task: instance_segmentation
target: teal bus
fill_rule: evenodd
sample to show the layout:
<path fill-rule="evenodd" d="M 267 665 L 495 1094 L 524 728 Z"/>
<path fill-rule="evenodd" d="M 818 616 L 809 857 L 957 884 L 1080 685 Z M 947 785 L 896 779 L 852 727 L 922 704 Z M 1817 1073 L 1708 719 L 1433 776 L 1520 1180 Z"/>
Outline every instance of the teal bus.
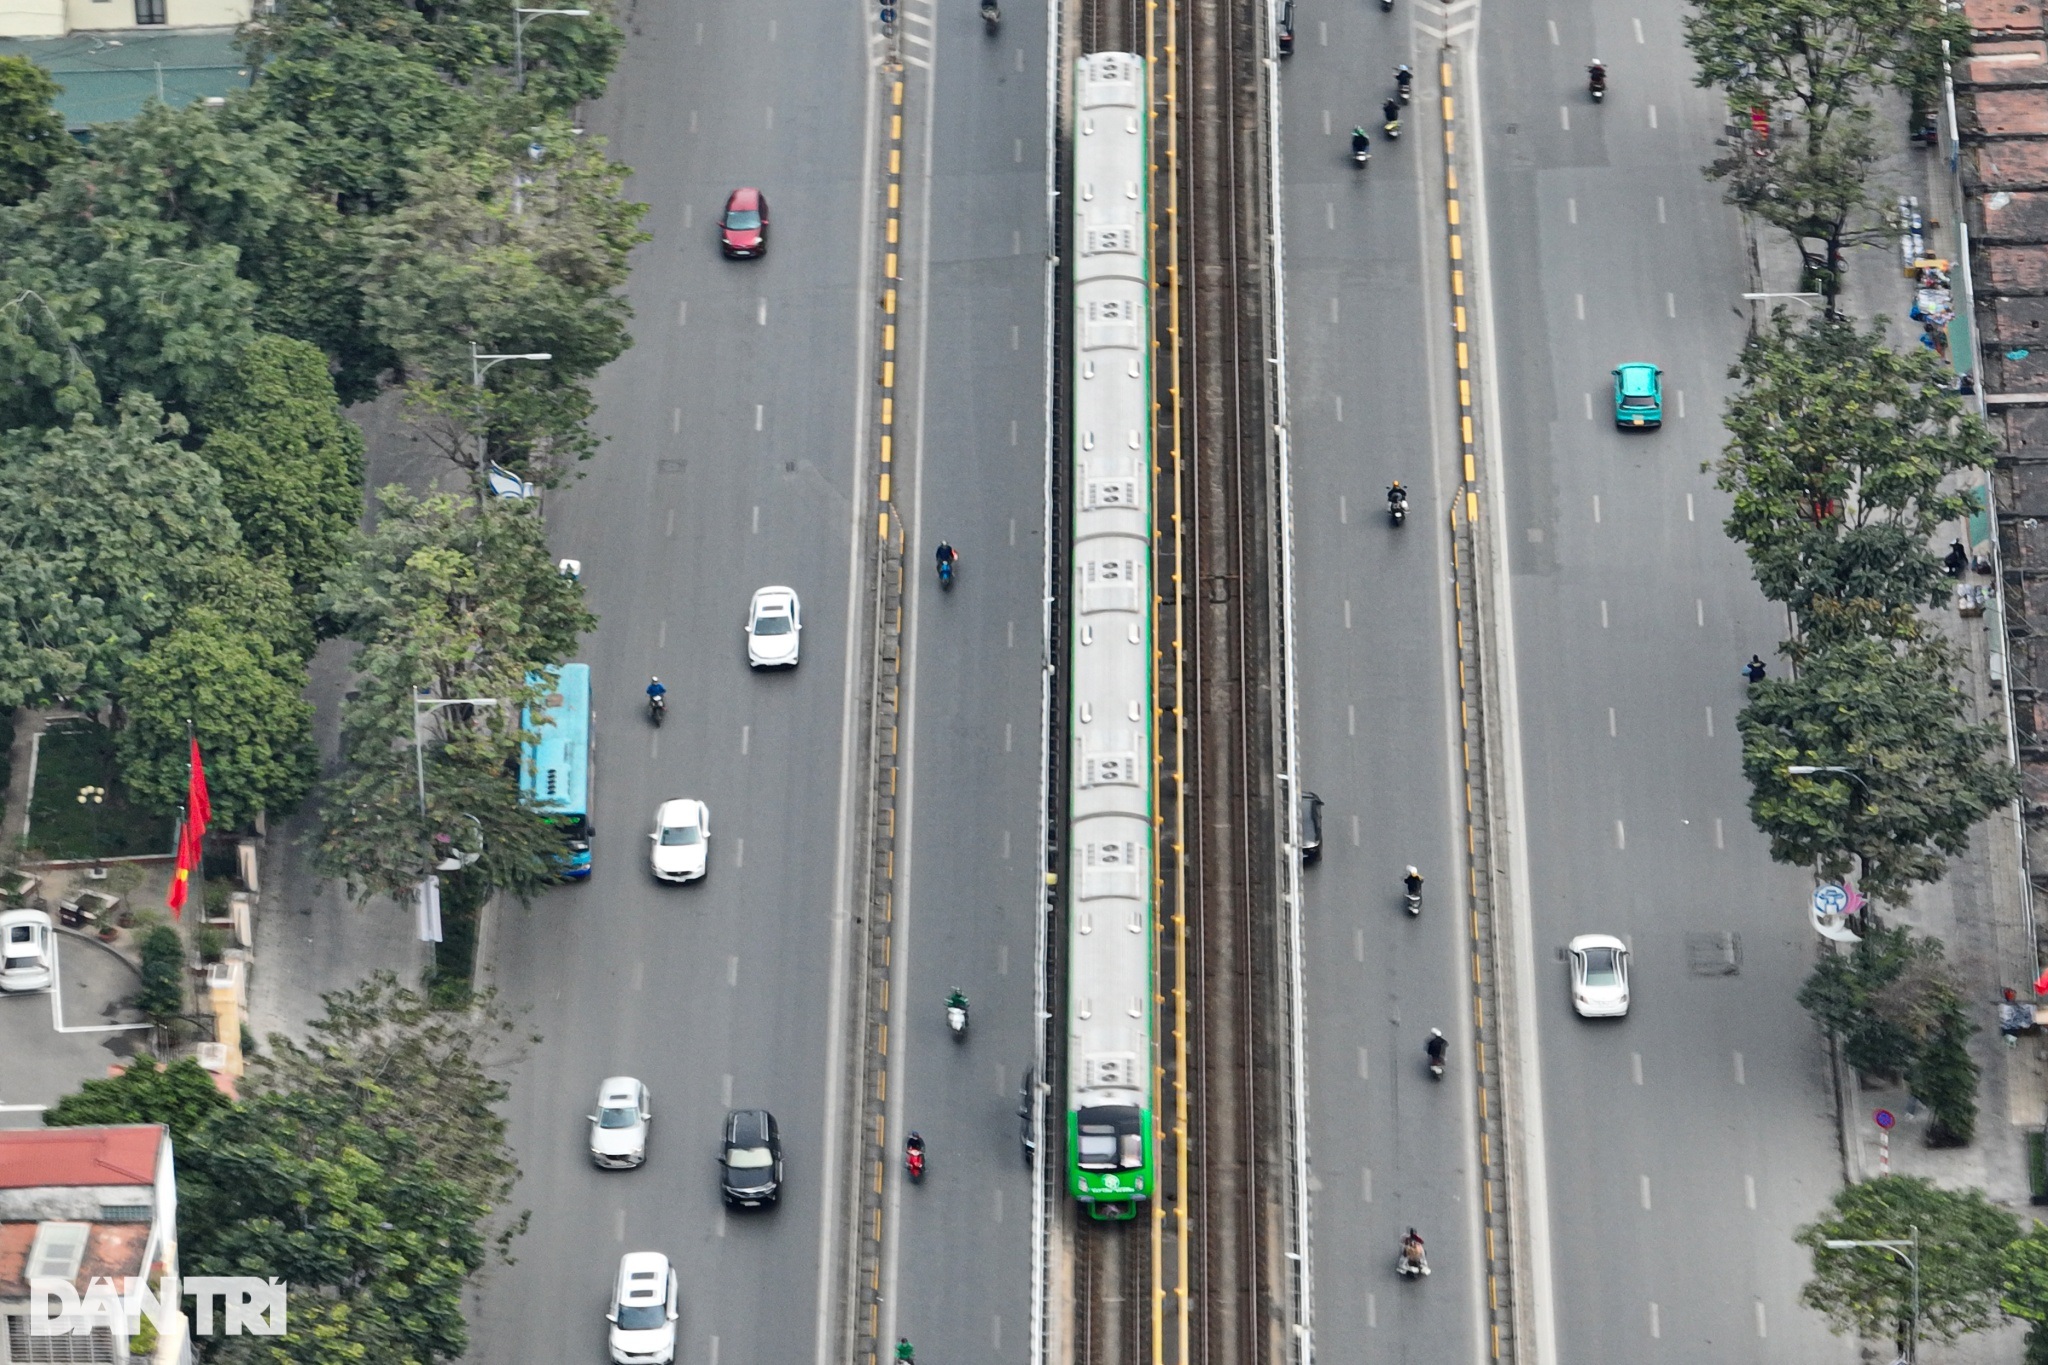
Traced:
<path fill-rule="evenodd" d="M 565 879 L 583 880 L 591 875 L 591 830 L 589 797 L 592 748 L 589 665 L 569 662 L 551 679 L 537 674 L 532 680 L 548 688 L 539 708 L 529 706 L 522 712 L 521 727 L 536 737 L 522 748 L 522 792 L 536 805 L 548 811 L 548 821 L 562 831 L 567 849 L 558 870 Z"/>

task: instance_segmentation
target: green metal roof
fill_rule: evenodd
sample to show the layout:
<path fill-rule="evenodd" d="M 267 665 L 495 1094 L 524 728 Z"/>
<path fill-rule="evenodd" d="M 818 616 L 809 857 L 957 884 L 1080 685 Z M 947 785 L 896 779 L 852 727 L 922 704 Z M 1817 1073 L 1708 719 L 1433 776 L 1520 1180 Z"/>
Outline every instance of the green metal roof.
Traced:
<path fill-rule="evenodd" d="M 77 33 L 61 38 L 0 39 L 0 55 L 23 55 L 49 72 L 63 88 L 52 103 L 72 132 L 83 132 L 95 124 L 126 120 L 137 115 L 149 99 L 158 98 L 177 108 L 249 85 L 255 68 L 236 48 L 233 28 L 176 30 L 130 29 Z"/>

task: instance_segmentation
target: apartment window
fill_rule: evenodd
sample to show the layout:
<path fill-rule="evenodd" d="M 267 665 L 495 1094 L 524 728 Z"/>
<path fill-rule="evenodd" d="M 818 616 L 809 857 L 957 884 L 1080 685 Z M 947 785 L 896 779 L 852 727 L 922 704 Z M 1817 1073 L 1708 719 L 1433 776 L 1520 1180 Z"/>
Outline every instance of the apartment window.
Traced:
<path fill-rule="evenodd" d="M 135 0 L 136 25 L 141 26 L 159 26 L 167 24 L 166 8 L 167 0 Z"/>

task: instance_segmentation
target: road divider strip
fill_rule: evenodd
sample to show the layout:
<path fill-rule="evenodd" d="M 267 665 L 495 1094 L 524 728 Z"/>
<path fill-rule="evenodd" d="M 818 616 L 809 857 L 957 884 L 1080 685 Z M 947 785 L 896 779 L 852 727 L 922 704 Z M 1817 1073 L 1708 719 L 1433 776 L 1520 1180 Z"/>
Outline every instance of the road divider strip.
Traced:
<path fill-rule="evenodd" d="M 1492 861 L 1491 741 L 1479 623 L 1482 582 L 1478 567 L 1481 529 L 1475 428 L 1474 359 L 1468 310 L 1465 216 L 1459 177 L 1460 155 L 1452 51 L 1447 43 L 1439 60 L 1443 130 L 1445 216 L 1457 399 L 1460 489 L 1449 510 L 1453 622 L 1455 637 L 1465 826 L 1474 1082 L 1477 1093 L 1477 1127 L 1489 1355 L 1495 1361 L 1516 1361 L 1519 1335 L 1515 1329 L 1513 1233 L 1510 1219 L 1508 1127 L 1498 1067 L 1505 1051 L 1501 1045 L 1500 967 L 1503 951 L 1497 931 L 1499 904 Z"/>
<path fill-rule="evenodd" d="M 877 535 L 872 562 L 871 654 L 868 683 L 867 768 L 870 776 L 865 831 L 866 858 L 854 911 L 861 970 L 856 975 L 859 1054 L 856 1060 L 858 1129 L 852 1175 L 851 1233 L 853 1240 L 846 1312 L 852 1365 L 881 1365 L 889 1136 L 887 1128 L 891 991 L 891 956 L 899 781 L 906 526 L 894 503 L 904 125 L 905 78 L 902 63 L 891 60 L 883 70 L 886 110 L 882 260 L 877 381 L 881 390 L 876 411 Z"/>

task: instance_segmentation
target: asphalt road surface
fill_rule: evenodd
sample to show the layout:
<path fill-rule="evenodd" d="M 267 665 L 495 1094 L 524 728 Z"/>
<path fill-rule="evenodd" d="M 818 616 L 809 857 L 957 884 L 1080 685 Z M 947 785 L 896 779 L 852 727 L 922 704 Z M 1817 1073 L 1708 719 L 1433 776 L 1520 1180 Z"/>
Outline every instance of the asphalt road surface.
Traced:
<path fill-rule="evenodd" d="M 859 460 L 874 304 L 865 294 L 862 238 L 870 144 L 866 13 L 768 0 L 739 8 L 635 7 L 624 61 L 591 125 L 636 173 L 628 193 L 652 205 L 630 285 L 636 344 L 600 381 L 598 429 L 609 439 L 580 482 L 548 499 L 555 550 L 580 559 L 599 627 L 588 639 L 597 733 L 594 877 L 505 912 L 494 927 L 496 983 L 536 1042 L 515 1074 L 510 1116 L 524 1178 L 512 1203 L 533 1213 L 512 1267 L 491 1271 L 472 1316 L 474 1360 L 604 1360 L 607 1295 L 621 1252 L 658 1249 L 675 1259 L 682 1286 L 678 1360 L 700 1365 L 816 1359 L 825 1117 L 835 909 L 843 896 L 850 552 L 868 514 Z M 789 1176 L 781 1208 L 727 1215 L 716 1186 L 716 1146 L 727 1105 L 770 1107 L 782 1124 Z M 648 1163 L 634 1172 L 598 1172 L 587 1159 L 586 1120 L 601 1078 L 625 1072 L 650 1085 L 655 1113 Z M 707 801 L 712 835 L 708 878 L 685 887 L 655 885 L 648 872 L 648 834 L 657 802 L 682 795 Z M 794 673 L 749 674 L 741 631 L 750 594 L 765 583 L 793 586 L 803 599 L 802 662 Z M 773 212 L 770 251 L 762 261 L 722 260 L 714 224 L 727 192 L 740 184 L 762 188 Z M 648 726 L 642 689 L 653 672 L 669 685 L 666 726 Z"/>
<path fill-rule="evenodd" d="M 1391 15 L 1362 0 L 1319 0 L 1297 7 L 1297 51 L 1283 66 L 1283 153 L 1302 783 L 1324 799 L 1324 856 L 1305 876 L 1317 1353 L 1320 1358 L 1431 1362 L 1484 1359 L 1475 1094 L 1472 1081 L 1461 817 L 1454 795 L 1448 508 L 1455 478 L 1448 328 L 1436 134 L 1426 125 L 1437 72 L 1406 0 Z M 1380 104 L 1394 93 L 1397 63 L 1420 72 L 1400 140 L 1381 136 Z M 1424 1236 L 1433 1273 L 1426 1281 L 1401 1281 L 1392 1266 L 1407 1227 Z M 1424 1050 L 1431 1028 L 1442 1028 L 1454 1045 L 1444 1081 L 1429 1078 Z M 1425 876 L 1423 913 L 1414 919 L 1403 910 L 1401 870 L 1412 862 Z M 1391 528 L 1384 490 L 1397 478 L 1411 491 L 1410 519 Z M 1351 162 L 1350 130 L 1361 124 L 1373 135 L 1371 162 L 1363 170 Z"/>
<path fill-rule="evenodd" d="M 1789 1234 L 1815 1215 L 1839 1183 L 1837 1146 L 1820 1038 L 1793 997 L 1816 956 L 1804 873 L 1774 865 L 1748 819 L 1735 719 L 1745 697 L 1738 670 L 1753 651 L 1773 661 L 1784 617 L 1755 590 L 1745 560 L 1720 527 L 1729 505 L 1700 464 L 1719 455 L 1727 370 L 1744 336 L 1745 255 L 1738 221 L 1699 169 L 1715 156 L 1726 110 L 1715 93 L 1695 88 L 1677 4 L 1547 3 L 1486 8 L 1481 28 L 1479 94 L 1504 488 L 1525 802 L 1544 1174 L 1534 1195 L 1548 1208 L 1550 1293 L 1544 1327 L 1563 1362 L 1852 1360 L 1855 1348 L 1796 1301 L 1809 1264 Z M 1585 1022 L 1572 1015 L 1560 950 L 1573 934 L 1617 933 L 1633 945 L 1633 1008 L 1625 1021 Z M 1618 432 L 1612 421 L 1610 369 L 1630 359 L 1663 366 L 1667 421 L 1661 432 Z M 1605 105 L 1589 102 L 1584 68 L 1598 56 L 1610 70 Z"/>
<path fill-rule="evenodd" d="M 909 1336 L 923 1359 L 950 1362 L 1029 1359 L 1031 1187 L 1014 1117 L 1022 1074 L 1034 1056 L 1033 991 L 1041 801 L 1045 279 L 1045 35 L 1043 6 L 1006 3 L 1000 32 L 989 36 L 970 0 L 905 6 L 906 32 L 930 41 L 905 51 L 930 64 L 909 69 L 908 230 L 905 310 L 918 310 L 906 403 L 921 450 L 921 473 L 904 514 L 910 518 L 909 674 L 904 752 L 909 787 L 900 811 L 889 1132 L 919 1131 L 927 1140 L 928 1175 L 914 1187 L 892 1163 L 887 1337 Z M 943 1001 L 957 987 L 970 997 L 969 1035 L 956 1042 L 947 1032 Z M 939 590 L 931 551 L 942 538 L 962 556 L 953 588 Z"/>

